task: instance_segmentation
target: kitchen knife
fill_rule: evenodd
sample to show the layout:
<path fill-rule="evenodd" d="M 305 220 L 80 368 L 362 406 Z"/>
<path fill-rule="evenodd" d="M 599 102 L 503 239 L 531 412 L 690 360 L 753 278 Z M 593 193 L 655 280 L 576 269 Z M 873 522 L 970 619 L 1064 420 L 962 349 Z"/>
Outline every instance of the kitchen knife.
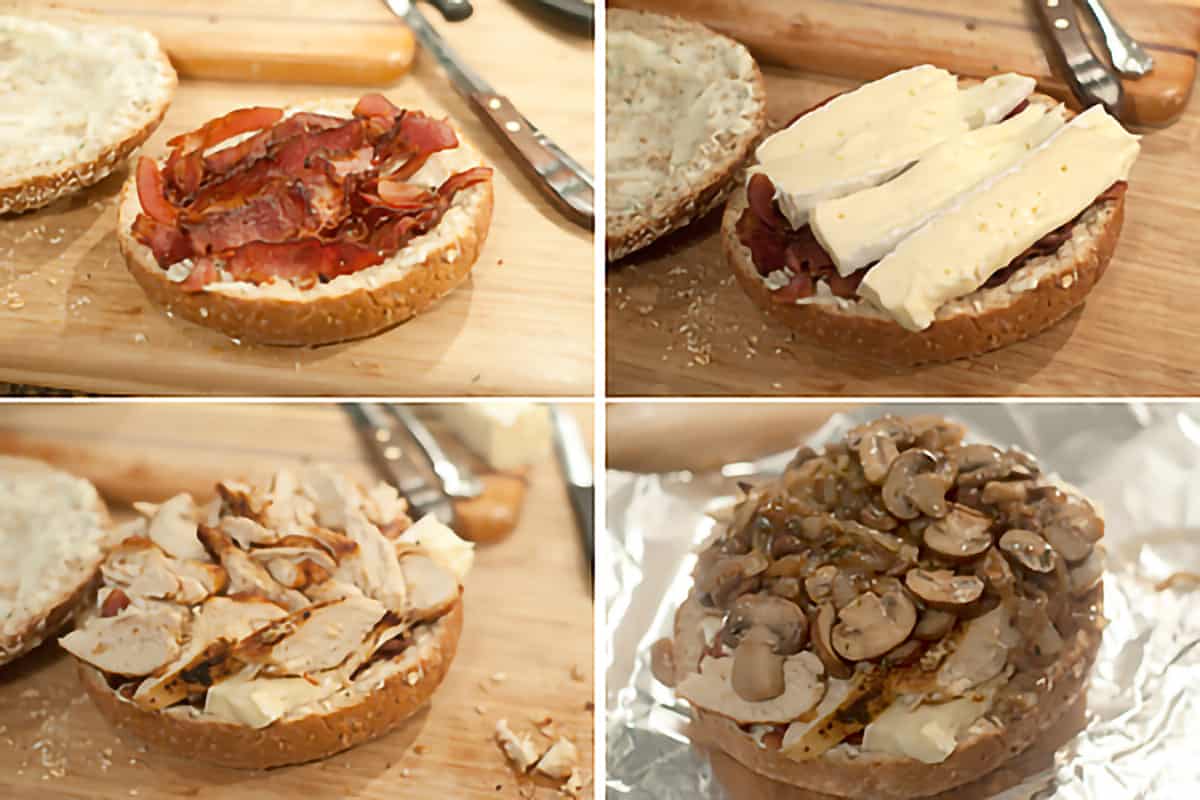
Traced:
<path fill-rule="evenodd" d="M 1076 98 L 1084 108 L 1100 103 L 1116 118 L 1122 119 L 1125 111 L 1124 94 L 1119 77 L 1095 56 L 1084 37 L 1073 0 L 1031 0 L 1034 5 L 1063 75 Z"/>
<path fill-rule="evenodd" d="M 410 504 L 415 520 L 430 514 L 444 525 L 453 525 L 455 513 L 451 498 L 438 486 L 429 481 L 413 459 L 411 453 L 413 449 L 411 442 L 405 442 L 400 430 L 378 405 L 370 403 L 348 403 L 342 405 L 371 456 L 376 466 Z"/>
<path fill-rule="evenodd" d="M 388 404 L 387 410 L 408 432 L 421 450 L 441 482 L 443 492 L 453 498 L 470 499 L 478 496 L 483 490 L 482 482 L 470 469 L 454 460 L 447 454 L 431 431 L 406 405 Z"/>
<path fill-rule="evenodd" d="M 471 105 L 473 110 L 499 137 L 539 188 L 564 215 L 574 222 L 590 230 L 594 222 L 593 178 L 586 170 L 520 114 L 508 99 L 500 94 L 454 52 L 416 7 L 414 0 L 383 0 L 391 11 L 404 21 L 428 53 L 436 59 L 457 90 Z"/>
<path fill-rule="evenodd" d="M 557 406 L 551 405 L 550 410 L 553 427 L 556 453 L 567 485 L 567 492 L 576 520 L 589 569 L 589 575 L 594 579 L 595 570 L 594 517 L 594 487 L 592 463 L 584 440 L 577 424 L 569 415 Z"/>

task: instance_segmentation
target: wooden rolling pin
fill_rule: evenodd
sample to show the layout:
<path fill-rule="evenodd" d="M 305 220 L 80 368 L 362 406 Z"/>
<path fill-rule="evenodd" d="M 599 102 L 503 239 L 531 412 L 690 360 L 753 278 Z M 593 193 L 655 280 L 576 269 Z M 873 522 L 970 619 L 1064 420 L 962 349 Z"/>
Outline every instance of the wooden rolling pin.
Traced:
<path fill-rule="evenodd" d="M 276 2 L 256 11 L 254 4 L 215 2 L 203 10 L 186 3 L 168 10 L 143 1 L 114 0 L 97 9 L 89 0 L 60 0 L 52 8 L 32 10 L 33 15 L 52 20 L 87 20 L 132 26 L 152 32 L 159 40 L 181 78 L 194 79 L 386 86 L 394 83 L 411 69 L 416 53 L 416 42 L 410 30 L 393 17 L 384 17 L 377 23 L 366 20 L 338 20 L 337 6 L 322 5 L 320 18 L 311 9 L 306 17 L 298 7 L 290 14 Z"/>
<path fill-rule="evenodd" d="M 811 0 L 803 3 L 784 3 L 777 0 L 612 0 L 609 5 L 693 18 L 746 44 L 762 62 L 867 81 L 906 67 L 929 62 L 962 75 L 982 77 L 1010 70 L 1035 77 L 1043 91 L 1065 100 L 1071 95 L 1066 85 L 1051 69 L 1042 35 L 1026 0 L 982 0 L 968 4 L 948 4 L 941 0 Z M 1163 126 L 1177 119 L 1185 110 L 1196 76 L 1197 51 L 1200 47 L 1200 8 L 1152 0 L 1108 0 L 1111 11 L 1155 58 L 1155 70 L 1141 79 L 1123 81 L 1131 112 L 1129 121 L 1136 125 Z M 1101 39 L 1092 36 L 1092 50 L 1106 59 Z"/>
<path fill-rule="evenodd" d="M 7 406 L 0 422 L 0 453 L 39 459 L 92 482 L 112 507 L 127 507 L 138 500 L 160 502 L 184 490 L 202 502 L 214 496 L 217 481 L 231 477 L 265 482 L 279 467 L 311 460 L 333 464 L 364 483 L 378 479 L 367 463 L 349 423 L 336 407 L 222 406 L 171 406 L 148 409 L 129 404 L 99 405 L 72 405 L 69 411 L 56 411 L 55 405 Z M 514 473 L 483 474 L 484 492 L 474 499 L 456 503 L 456 531 L 465 538 L 482 543 L 498 541 L 510 534 L 518 523 L 528 484 L 523 475 Z"/>

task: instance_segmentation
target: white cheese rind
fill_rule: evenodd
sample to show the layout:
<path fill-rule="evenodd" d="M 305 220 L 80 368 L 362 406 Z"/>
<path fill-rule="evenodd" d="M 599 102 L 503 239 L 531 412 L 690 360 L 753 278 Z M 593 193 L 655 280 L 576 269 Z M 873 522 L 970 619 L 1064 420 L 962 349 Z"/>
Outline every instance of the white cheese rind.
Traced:
<path fill-rule="evenodd" d="M 1139 151 L 1138 137 L 1128 133 L 1098 105 L 1080 115 L 1011 170 L 979 186 L 951 209 L 915 232 L 867 273 L 857 293 L 888 313 L 902 326 L 915 332 L 929 327 L 941 305 L 978 289 L 990 277 L 1048 233 L 1072 220 L 1115 182 L 1126 179 Z"/>
<path fill-rule="evenodd" d="M 758 170 L 766 173 L 775 185 L 778 207 L 796 229 L 807 223 L 809 211 L 820 201 L 844 196 L 888 180 L 940 142 L 967 129 L 955 75 L 927 64 L 892 74 L 836 98 L 765 140 L 757 149 Z"/>
<path fill-rule="evenodd" d="M 963 195 L 984 181 L 1005 172 L 1064 125 L 1065 117 L 1061 105 L 1049 110 L 1042 106 L 1031 106 L 1010 120 L 961 134 L 934 148 L 913 167 L 889 182 L 845 197 L 820 203 L 812 211 L 810 222 L 814 235 L 834 261 L 841 275 L 846 276 L 884 257 L 909 235 L 938 214 L 948 209 Z"/>

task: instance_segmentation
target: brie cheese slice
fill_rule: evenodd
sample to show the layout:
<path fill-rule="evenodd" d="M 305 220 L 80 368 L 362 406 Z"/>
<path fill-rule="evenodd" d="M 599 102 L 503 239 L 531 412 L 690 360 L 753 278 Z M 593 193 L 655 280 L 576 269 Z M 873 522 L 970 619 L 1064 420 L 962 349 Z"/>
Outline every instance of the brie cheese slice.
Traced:
<path fill-rule="evenodd" d="M 901 697 L 874 719 L 863 731 L 862 750 L 869 752 L 876 752 L 915 759 L 927 764 L 936 764 L 945 761 L 956 749 L 959 737 L 990 708 L 992 692 L 976 692 L 969 696 L 938 704 L 917 705 L 919 697 Z"/>
<path fill-rule="evenodd" d="M 1079 115 L 1007 172 L 985 182 L 910 236 L 867 273 L 857 293 L 892 316 L 906 329 L 918 331 L 929 327 L 942 304 L 972 292 L 1045 235 L 1075 218 L 1112 184 L 1127 178 L 1140 149 L 1138 137 L 1128 133 L 1099 105 Z"/>
<path fill-rule="evenodd" d="M 1058 106 L 1047 112 L 1043 106 L 1030 106 L 1012 119 L 996 125 L 989 125 L 954 137 L 933 149 L 913 167 L 889 182 L 839 199 L 819 203 L 812 211 L 810 222 L 814 235 L 836 264 L 839 274 L 846 276 L 882 258 L 919 227 L 950 207 L 958 198 L 985 180 L 1006 171 L 1064 125 L 1065 119 L 1062 107 Z"/>
<path fill-rule="evenodd" d="M 1014 73 L 1007 73 L 991 77 L 982 83 L 960 91 L 964 118 L 972 129 L 999 122 L 1033 93 L 1037 85 L 1034 78 Z"/>

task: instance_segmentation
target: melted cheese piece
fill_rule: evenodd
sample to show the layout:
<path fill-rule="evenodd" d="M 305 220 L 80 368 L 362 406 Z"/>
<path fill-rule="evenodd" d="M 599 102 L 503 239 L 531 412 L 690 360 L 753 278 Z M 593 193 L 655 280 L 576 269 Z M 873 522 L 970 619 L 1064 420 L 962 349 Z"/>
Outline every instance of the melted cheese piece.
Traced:
<path fill-rule="evenodd" d="M 959 738 L 990 708 L 993 692 L 976 693 L 943 703 L 918 705 L 920 697 L 901 697 L 874 719 L 863 731 L 862 750 L 869 752 L 876 752 L 915 759 L 927 764 L 936 764 L 945 761 L 956 749 Z"/>
<path fill-rule="evenodd" d="M 980 288 L 988 278 L 1050 232 L 1072 220 L 1113 183 L 1126 179 L 1140 149 L 1137 137 L 1126 132 L 1101 106 L 1095 106 L 1077 117 L 1008 172 L 983 183 L 952 208 L 915 232 L 866 274 L 858 293 L 911 330 L 923 330 L 931 324 L 942 304 Z"/>
<path fill-rule="evenodd" d="M 289 710 L 325 698 L 335 691 L 337 685 L 321 682 L 312 682 L 305 678 L 256 678 L 248 674 L 243 674 L 212 686 L 206 694 L 204 712 L 222 720 L 241 724 L 257 729 L 266 727 L 286 714 Z"/>
<path fill-rule="evenodd" d="M 913 167 L 889 182 L 842 198 L 821 203 L 812 211 L 810 222 L 813 233 L 834 261 L 841 275 L 846 276 L 880 259 L 895 248 L 901 241 L 935 216 L 951 207 L 956 200 L 983 181 L 1006 171 L 1065 124 L 1063 109 L 1060 105 L 1049 112 L 1042 106 L 1031 106 L 1010 120 L 959 135 L 934 148 Z"/>

